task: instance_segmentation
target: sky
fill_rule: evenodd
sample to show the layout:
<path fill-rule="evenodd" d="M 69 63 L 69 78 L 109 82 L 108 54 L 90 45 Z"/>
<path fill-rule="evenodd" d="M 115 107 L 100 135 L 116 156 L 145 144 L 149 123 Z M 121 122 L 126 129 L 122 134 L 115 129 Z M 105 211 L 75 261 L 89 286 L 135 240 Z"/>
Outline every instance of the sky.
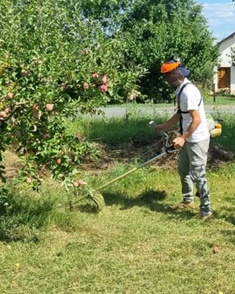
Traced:
<path fill-rule="evenodd" d="M 197 0 L 194 2 L 201 4 L 203 7 L 202 13 L 203 15 L 206 19 L 208 23 L 208 27 L 211 32 L 212 32 L 212 36 L 216 39 L 216 43 L 220 41 L 231 34 L 235 32 L 235 2 L 232 2 L 232 0 Z"/>

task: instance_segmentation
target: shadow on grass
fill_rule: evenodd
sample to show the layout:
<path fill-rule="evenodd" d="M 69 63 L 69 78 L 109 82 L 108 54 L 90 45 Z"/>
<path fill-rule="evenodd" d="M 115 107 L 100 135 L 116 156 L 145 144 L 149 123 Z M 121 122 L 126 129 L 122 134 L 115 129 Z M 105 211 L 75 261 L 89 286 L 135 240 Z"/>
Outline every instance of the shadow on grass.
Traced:
<path fill-rule="evenodd" d="M 134 198 L 127 198 L 125 194 L 121 193 L 115 193 L 106 191 L 102 193 L 103 197 L 105 201 L 105 205 L 109 206 L 118 205 L 120 206 L 120 210 L 127 210 L 133 207 L 147 207 L 151 211 L 164 214 L 170 219 L 179 220 L 192 220 L 196 215 L 199 211 L 199 208 L 194 210 L 175 210 L 171 208 L 169 204 L 165 203 L 164 201 L 167 197 L 166 191 L 157 190 L 149 189 L 144 192 L 138 196 Z M 234 209 L 225 208 L 220 211 L 213 211 L 213 217 L 210 221 L 218 219 L 223 220 L 232 224 L 235 225 Z M 76 208 L 81 212 L 90 213 L 97 213 L 97 210 L 94 204 L 90 202 L 84 205 L 80 205 Z"/>
<path fill-rule="evenodd" d="M 233 224 L 231 225 L 235 225 L 235 217 L 234 213 L 235 209 L 234 207 L 227 208 L 229 207 L 221 207 L 221 212 L 218 213 L 218 218 L 223 219 L 227 222 Z"/>
<path fill-rule="evenodd" d="M 235 217 L 234 213 L 235 209 L 234 205 L 233 207 L 222 206 L 220 212 L 218 212 L 218 217 L 219 219 L 223 219 L 224 221 L 229 223 L 230 224 L 235 225 Z M 233 244 L 235 244 L 235 226 L 234 228 L 223 230 L 221 231 L 224 237 L 224 239 L 232 243 Z"/>
<path fill-rule="evenodd" d="M 180 211 L 173 210 L 169 205 L 163 202 L 166 199 L 167 195 L 166 191 L 157 190 L 149 189 L 135 198 L 127 198 L 122 194 L 113 193 L 107 192 L 103 193 L 106 205 L 110 206 L 119 204 L 121 206 L 120 210 L 125 210 L 130 209 L 135 206 L 142 207 L 147 207 L 152 211 L 162 213 L 169 216 L 169 218 L 180 219 L 180 218 L 185 219 L 191 219 L 196 213 L 188 210 Z"/>
<path fill-rule="evenodd" d="M 166 191 L 155 190 L 153 189 L 149 189 L 135 198 L 128 198 L 124 195 L 120 193 L 115 193 L 107 192 L 103 193 L 106 205 L 110 206 L 115 205 L 121 205 L 121 210 L 130 209 L 135 206 L 142 207 L 148 207 L 152 211 L 166 214 L 169 218 L 176 219 L 190 219 L 194 218 L 199 211 L 199 207 L 194 210 L 187 209 L 179 210 L 175 210 L 168 204 L 164 203 L 164 201 L 167 197 Z M 217 211 L 213 210 L 213 216 L 212 220 L 215 219 L 220 219 L 235 225 L 234 207 L 229 208 L 225 207 L 225 209 L 221 208 L 221 211 Z"/>
<path fill-rule="evenodd" d="M 224 236 L 225 239 L 234 244 L 235 244 L 235 234 L 234 229 L 230 229 L 232 230 L 222 230 L 222 232 Z"/>
<path fill-rule="evenodd" d="M 162 213 L 173 219 L 192 219 L 193 216 L 195 216 L 195 211 L 183 210 L 174 210 L 167 204 L 163 202 L 166 199 L 167 195 L 166 191 L 156 190 L 152 189 L 148 189 L 138 196 L 134 198 L 127 198 L 125 194 L 120 193 L 106 192 L 108 191 L 102 193 L 104 199 L 107 206 L 119 205 L 121 210 L 127 210 L 133 207 L 147 207 L 152 211 Z M 78 205 L 76 209 L 81 212 L 88 213 L 98 213 L 93 202 L 93 206 L 90 201 L 89 203 L 82 204 Z"/>

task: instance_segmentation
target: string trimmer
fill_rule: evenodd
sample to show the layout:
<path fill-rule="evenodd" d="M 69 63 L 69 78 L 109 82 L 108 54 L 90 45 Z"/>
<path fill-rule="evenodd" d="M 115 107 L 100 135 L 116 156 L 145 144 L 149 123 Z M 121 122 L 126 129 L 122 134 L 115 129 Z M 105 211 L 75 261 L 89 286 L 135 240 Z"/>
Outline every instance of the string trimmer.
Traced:
<path fill-rule="evenodd" d="M 137 166 L 121 175 L 104 184 L 97 188 L 93 190 L 92 189 L 85 195 L 81 196 L 76 200 L 74 204 L 78 202 L 87 197 L 91 198 L 95 203 L 98 211 L 103 210 L 101 209 L 105 206 L 105 202 L 103 197 L 101 193 L 97 192 L 117 181 L 123 178 L 141 168 L 155 161 L 168 154 L 172 153 L 176 151 L 174 147 L 174 146 L 169 143 L 169 136 L 167 133 L 163 132 L 161 133 L 163 145 L 162 149 L 159 154 L 150 159 L 143 163 L 139 163 Z"/>

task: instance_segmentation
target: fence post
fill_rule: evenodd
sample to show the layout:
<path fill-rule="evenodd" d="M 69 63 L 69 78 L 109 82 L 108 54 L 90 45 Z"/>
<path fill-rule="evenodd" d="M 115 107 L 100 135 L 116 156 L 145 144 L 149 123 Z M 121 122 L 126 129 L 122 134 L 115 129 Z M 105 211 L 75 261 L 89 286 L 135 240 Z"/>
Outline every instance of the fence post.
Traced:
<path fill-rule="evenodd" d="M 215 83 L 213 83 L 212 92 L 213 90 L 213 102 L 217 101 L 216 100 L 216 96 L 215 87 Z"/>

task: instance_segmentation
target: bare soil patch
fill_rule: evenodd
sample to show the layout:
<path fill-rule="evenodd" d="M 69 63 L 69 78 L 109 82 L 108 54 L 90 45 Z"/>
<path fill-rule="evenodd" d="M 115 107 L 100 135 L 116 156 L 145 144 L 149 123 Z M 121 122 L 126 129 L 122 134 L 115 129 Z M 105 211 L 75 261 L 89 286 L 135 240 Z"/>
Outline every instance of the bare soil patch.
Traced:
<path fill-rule="evenodd" d="M 132 138 L 129 142 L 125 142 L 113 145 L 108 145 L 100 143 L 96 143 L 96 149 L 99 150 L 100 155 L 99 159 L 89 156 L 82 158 L 80 168 L 86 171 L 90 171 L 93 173 L 101 173 L 110 169 L 117 163 L 127 164 L 134 163 L 143 163 L 152 158 L 162 153 L 164 150 L 162 141 L 158 140 L 154 142 L 135 138 Z M 227 149 L 221 145 L 217 144 L 212 141 L 210 145 L 208 156 L 208 167 L 210 169 L 219 167 L 226 163 L 235 159 L 235 153 Z M 17 175 L 20 165 L 19 158 L 14 152 L 6 151 L 4 155 L 4 159 L 3 163 L 5 166 L 6 178 L 10 179 Z M 175 153 L 168 154 L 158 159 L 150 165 L 158 165 L 165 169 L 176 168 L 178 157 L 178 152 L 173 152 Z"/>
<path fill-rule="evenodd" d="M 14 178 L 17 174 L 20 167 L 20 164 L 18 155 L 13 152 L 7 150 L 7 151 L 4 152 L 3 157 L 3 163 L 5 167 L 5 174 L 6 178 L 11 179 L 9 178 Z"/>
<path fill-rule="evenodd" d="M 100 157 L 97 161 L 89 157 L 87 158 L 83 158 L 81 165 L 82 169 L 89 170 L 93 170 L 93 172 L 102 172 L 102 170 L 106 170 L 110 167 L 117 163 L 124 163 L 128 164 L 134 162 L 142 163 L 162 153 L 164 150 L 163 144 L 161 140 L 153 142 L 144 140 L 144 141 L 134 139 L 129 142 L 120 143 L 114 146 L 107 145 L 101 144 L 97 144 L 97 149 L 100 150 Z M 211 169 L 219 167 L 223 165 L 227 162 L 231 161 L 235 159 L 235 153 L 227 149 L 221 145 L 211 141 L 208 154 L 208 162 L 207 167 Z M 178 152 L 173 152 L 175 153 L 168 154 L 156 160 L 157 161 L 150 164 L 154 165 L 158 165 L 166 169 L 171 168 L 175 168 L 177 165 L 178 156 Z"/>

